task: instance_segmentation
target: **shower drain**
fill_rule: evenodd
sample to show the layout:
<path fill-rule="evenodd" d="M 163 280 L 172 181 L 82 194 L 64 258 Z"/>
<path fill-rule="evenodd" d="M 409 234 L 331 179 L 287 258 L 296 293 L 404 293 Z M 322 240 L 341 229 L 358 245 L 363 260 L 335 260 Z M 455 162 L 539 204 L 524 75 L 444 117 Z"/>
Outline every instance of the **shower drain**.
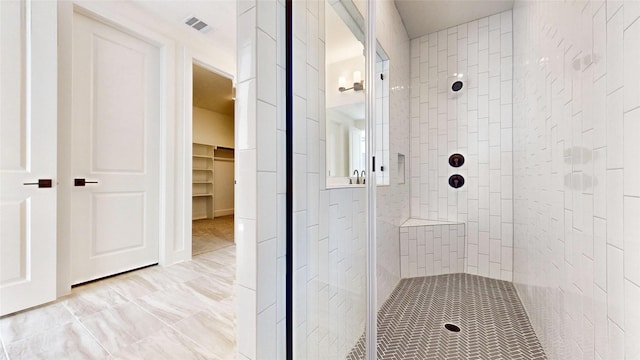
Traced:
<path fill-rule="evenodd" d="M 461 328 L 456 325 L 450 323 L 446 323 L 445 325 L 444 323 L 444 327 L 448 330 L 452 332 L 460 332 Z"/>

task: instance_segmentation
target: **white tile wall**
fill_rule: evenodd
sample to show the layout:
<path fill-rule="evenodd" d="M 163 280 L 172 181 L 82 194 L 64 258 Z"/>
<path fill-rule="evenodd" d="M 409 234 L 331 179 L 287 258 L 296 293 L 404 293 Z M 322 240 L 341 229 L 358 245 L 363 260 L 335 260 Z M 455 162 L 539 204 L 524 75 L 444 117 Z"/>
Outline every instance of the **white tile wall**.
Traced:
<path fill-rule="evenodd" d="M 325 80 L 325 44 L 324 13 L 326 4 L 323 0 L 294 1 L 294 15 L 297 19 L 294 29 L 296 59 L 293 70 L 300 75 L 294 77 L 294 137 L 300 140 L 298 146 L 294 146 L 294 188 L 295 218 L 299 229 L 295 234 L 294 313 L 296 329 L 294 336 L 294 358 L 311 359 L 344 358 L 362 334 L 365 320 L 365 191 L 361 188 L 325 190 Z M 379 40 L 390 58 L 388 73 L 390 121 L 399 125 L 390 127 L 387 151 L 408 153 L 408 136 L 409 40 L 393 2 L 378 2 L 377 26 L 386 30 L 378 33 Z M 382 179 L 392 185 L 378 187 L 378 297 L 380 306 L 395 287 L 400 278 L 398 239 L 398 227 L 409 215 L 408 203 L 409 195 L 408 185 L 397 185 L 397 164 L 392 162 L 386 169 L 387 178 Z"/>
<path fill-rule="evenodd" d="M 474 259 L 467 264 L 469 273 L 510 281 L 512 277 L 513 250 L 512 158 L 512 12 L 505 12 L 411 40 L 411 175 L 411 216 L 416 218 L 463 222 L 467 224 L 467 257 Z M 448 187 L 448 177 L 456 172 L 463 175 L 466 181 L 462 188 L 456 190 Z M 465 164 L 456 170 L 448 164 L 448 157 L 455 152 L 465 156 Z M 449 90 L 454 77 L 462 74 L 465 83 L 462 92 L 454 94 Z"/>
<path fill-rule="evenodd" d="M 325 190 L 325 105 L 324 18 L 325 2 L 314 0 L 294 2 L 294 75 L 294 136 L 297 140 L 294 145 L 294 314 L 294 358 L 309 359 L 343 358 L 355 343 L 364 328 L 365 311 L 365 264 L 364 260 L 365 228 L 365 205 L 363 189 L 347 189 Z"/>
<path fill-rule="evenodd" d="M 439 225 L 400 226 L 400 255 L 401 277 L 406 278 L 457 273 L 465 272 L 465 224 L 437 224 Z"/>
<path fill-rule="evenodd" d="M 238 51 L 238 66 L 236 116 L 238 165 L 236 176 L 236 228 L 237 260 L 239 264 L 237 272 L 238 358 L 248 359 L 269 358 L 284 358 L 284 350 L 277 345 L 285 342 L 284 333 L 285 306 L 284 301 L 285 255 L 284 198 L 285 194 L 284 177 L 284 97 L 277 94 L 284 94 L 284 56 L 279 56 L 284 42 L 284 3 L 276 0 L 238 1 L 237 17 Z"/>
<path fill-rule="evenodd" d="M 389 146 L 382 158 L 390 160 L 385 172 L 384 184 L 389 186 L 378 186 L 376 190 L 376 203 L 377 219 L 376 223 L 377 239 L 377 306 L 382 306 L 400 280 L 399 243 L 399 228 L 410 216 L 409 202 L 410 198 L 410 181 L 399 185 L 398 170 L 398 153 L 409 156 L 409 133 L 410 89 L 411 85 L 410 68 L 410 41 L 395 5 L 392 1 L 376 1 L 376 23 L 378 40 L 389 57 L 385 74 L 386 84 L 389 88 L 388 111 L 389 118 L 383 120 L 383 126 L 387 128 L 388 140 L 382 141 Z M 406 178 L 408 178 L 411 164 L 405 164 Z"/>
<path fill-rule="evenodd" d="M 640 25 L 637 1 L 528 2 L 515 2 L 513 21 L 514 27 L 514 212 L 515 233 L 514 281 L 538 336 L 550 359 L 639 359 L 640 355 L 638 327 L 640 282 L 638 263 L 640 256 L 638 221 L 640 217 L 640 199 L 637 186 L 638 180 L 637 154 L 640 141 L 640 73 L 637 66 L 640 61 Z"/>
<path fill-rule="evenodd" d="M 365 193 L 363 189 L 345 189 L 325 190 L 325 164 L 324 15 L 325 5 L 323 1 L 310 0 L 294 2 L 294 138 L 301 140 L 294 143 L 294 325 L 294 358 L 343 358 L 364 330 L 365 286 L 364 279 Z M 238 91 L 242 91 L 237 107 L 239 155 L 247 159 L 237 175 L 237 192 L 246 194 L 245 199 L 237 204 L 239 262 L 242 256 L 254 266 L 238 267 L 238 302 L 241 306 L 238 321 L 238 358 L 284 358 L 285 296 L 285 237 L 284 107 L 284 3 L 280 1 L 239 1 L 238 8 Z M 378 33 L 379 41 L 391 59 L 388 70 L 390 91 L 389 106 L 389 145 L 390 159 L 397 159 L 397 153 L 409 154 L 409 40 L 393 2 L 378 2 L 377 27 L 385 30 Z M 378 298 L 381 306 L 400 279 L 399 252 L 399 227 L 409 216 L 409 185 L 397 184 L 397 164 L 392 161 L 388 168 L 390 186 L 378 187 Z"/>

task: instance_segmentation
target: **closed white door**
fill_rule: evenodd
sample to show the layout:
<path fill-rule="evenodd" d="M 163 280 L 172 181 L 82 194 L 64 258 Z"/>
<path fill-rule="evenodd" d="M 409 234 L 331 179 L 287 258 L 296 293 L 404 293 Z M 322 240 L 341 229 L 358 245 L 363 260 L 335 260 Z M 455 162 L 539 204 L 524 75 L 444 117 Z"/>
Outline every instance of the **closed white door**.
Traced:
<path fill-rule="evenodd" d="M 55 2 L 32 2 L 28 0 L 1 0 L 0 5 L 0 238 L 0 316 L 50 301 L 56 298 L 56 227 L 57 85 L 57 23 Z"/>
<path fill-rule="evenodd" d="M 73 94 L 71 158 L 71 170 L 73 187 L 71 205 L 72 283 L 76 284 L 156 263 L 159 257 L 159 222 L 158 199 L 159 191 L 160 53 L 157 47 L 130 33 L 76 13 L 73 19 Z"/>

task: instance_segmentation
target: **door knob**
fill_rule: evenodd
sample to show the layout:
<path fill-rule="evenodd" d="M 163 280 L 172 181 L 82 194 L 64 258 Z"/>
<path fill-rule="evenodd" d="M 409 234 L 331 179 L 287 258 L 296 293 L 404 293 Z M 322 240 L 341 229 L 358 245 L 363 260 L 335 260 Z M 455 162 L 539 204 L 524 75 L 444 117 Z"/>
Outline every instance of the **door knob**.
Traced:
<path fill-rule="evenodd" d="M 95 181 L 87 181 L 83 178 L 75 178 L 74 181 L 74 186 L 84 186 L 87 184 L 96 184 L 99 182 Z"/>
<path fill-rule="evenodd" d="M 25 183 L 22 185 L 37 185 L 39 189 L 40 188 L 51 188 L 52 186 L 52 180 L 50 179 L 39 179 L 38 182 L 29 183 Z"/>

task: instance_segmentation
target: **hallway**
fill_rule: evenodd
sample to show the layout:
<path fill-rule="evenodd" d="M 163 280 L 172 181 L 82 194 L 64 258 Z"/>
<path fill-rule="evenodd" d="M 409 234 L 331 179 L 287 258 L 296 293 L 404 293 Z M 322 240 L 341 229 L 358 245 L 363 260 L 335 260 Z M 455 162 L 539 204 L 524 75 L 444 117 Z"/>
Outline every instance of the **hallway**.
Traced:
<path fill-rule="evenodd" d="M 36 358 L 59 359 L 98 359 L 113 358 L 136 359 L 231 359 L 235 358 L 235 296 L 234 292 L 235 272 L 235 245 L 196 256 L 193 260 L 164 268 L 154 266 L 108 278 L 74 288 L 71 294 L 49 304 L 0 319 L 0 333 L 3 348 L 0 354 L 0 359 L 31 359 Z"/>

